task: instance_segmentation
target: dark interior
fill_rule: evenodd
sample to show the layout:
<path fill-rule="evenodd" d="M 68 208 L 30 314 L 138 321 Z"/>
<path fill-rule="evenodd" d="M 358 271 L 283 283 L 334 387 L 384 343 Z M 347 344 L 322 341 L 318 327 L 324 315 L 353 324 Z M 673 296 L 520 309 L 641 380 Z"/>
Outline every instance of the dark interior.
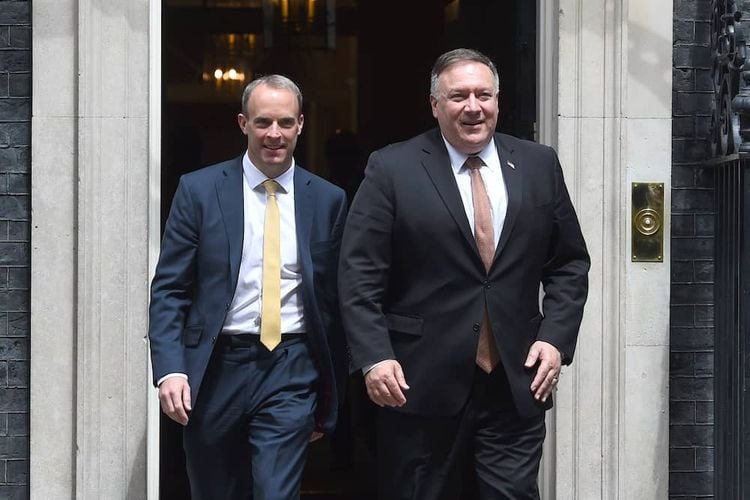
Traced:
<path fill-rule="evenodd" d="M 179 176 L 206 165 L 241 155 L 247 143 L 236 123 L 242 89 L 255 75 L 282 73 L 297 81 L 304 95 L 305 125 L 294 156 L 299 164 L 343 187 L 352 198 L 370 152 L 391 142 L 404 140 L 436 125 L 429 108 L 429 71 L 438 54 L 457 47 L 478 48 L 497 63 L 501 78 L 499 131 L 533 140 L 536 115 L 536 2 L 521 0 L 163 0 L 162 38 L 162 222 L 166 219 Z M 376 498 L 375 459 L 372 422 L 374 411 L 363 391 L 362 377 L 351 375 L 348 398 L 336 434 L 312 444 L 303 483 L 303 499 L 365 499 Z M 160 499 L 190 499 L 182 449 L 180 426 L 161 416 Z M 466 499 L 473 498 L 471 472 L 467 472 Z"/>

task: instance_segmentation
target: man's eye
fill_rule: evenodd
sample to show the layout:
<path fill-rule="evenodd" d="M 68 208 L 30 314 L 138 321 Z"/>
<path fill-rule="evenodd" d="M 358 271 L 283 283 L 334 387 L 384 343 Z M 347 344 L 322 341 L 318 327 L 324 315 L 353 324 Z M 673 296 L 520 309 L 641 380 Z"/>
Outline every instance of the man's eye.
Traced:
<path fill-rule="evenodd" d="M 283 119 L 279 121 L 279 126 L 283 128 L 291 128 L 295 125 L 296 121 L 295 119 L 290 118 L 288 119 Z"/>
<path fill-rule="evenodd" d="M 261 128 L 266 128 L 270 126 L 270 120 L 258 119 L 257 119 L 253 122 L 256 127 Z"/>
<path fill-rule="evenodd" d="M 449 98 L 450 100 L 456 102 L 460 102 L 464 100 L 465 98 L 463 95 L 459 94 L 452 94 L 454 95 L 450 95 Z"/>
<path fill-rule="evenodd" d="M 492 94 L 488 93 L 483 93 L 479 95 L 479 100 L 484 101 L 488 101 L 492 99 Z"/>

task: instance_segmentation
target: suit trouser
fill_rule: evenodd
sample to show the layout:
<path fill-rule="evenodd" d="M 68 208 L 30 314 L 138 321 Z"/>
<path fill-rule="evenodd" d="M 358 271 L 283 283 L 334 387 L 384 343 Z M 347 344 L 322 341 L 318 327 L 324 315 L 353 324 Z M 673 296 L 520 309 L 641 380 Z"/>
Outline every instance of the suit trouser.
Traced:
<path fill-rule="evenodd" d="M 184 445 L 193 500 L 287 500 L 299 498 L 300 484 L 310 436 L 314 428 L 314 415 L 317 397 L 314 388 L 318 376 L 304 338 L 298 337 L 291 340 L 284 340 L 271 353 L 257 340 L 241 343 L 222 338 L 216 346 L 202 384 L 200 394 L 184 430 Z"/>
<path fill-rule="evenodd" d="M 380 409 L 378 421 L 378 438 L 379 498 L 386 500 L 452 500 L 459 499 L 506 500 L 539 499 L 537 480 L 545 432 L 544 414 L 530 418 L 522 418 L 516 412 L 502 366 L 498 366 L 490 376 L 477 368 L 471 394 L 465 406 L 457 415 L 448 417 L 420 416 L 387 409 Z M 467 474 L 476 474 L 468 493 L 463 486 Z"/>

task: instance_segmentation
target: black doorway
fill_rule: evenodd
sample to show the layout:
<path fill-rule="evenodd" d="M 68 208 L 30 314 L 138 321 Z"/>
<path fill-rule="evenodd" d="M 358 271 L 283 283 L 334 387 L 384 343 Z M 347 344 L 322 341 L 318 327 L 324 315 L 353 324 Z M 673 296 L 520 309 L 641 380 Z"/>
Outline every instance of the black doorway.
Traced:
<path fill-rule="evenodd" d="M 429 109 L 429 70 L 438 54 L 456 47 L 477 48 L 496 62 L 501 76 L 499 130 L 533 140 L 536 115 L 536 3 L 523 0 L 400 0 L 163 0 L 162 37 L 162 226 L 167 214 L 180 174 L 241 154 L 246 143 L 235 122 L 243 86 L 255 75 L 281 72 L 299 83 L 305 98 L 305 128 L 295 153 L 296 160 L 306 168 L 342 186 L 351 197 L 356 190 L 368 153 L 386 144 L 410 137 L 436 125 Z M 373 410 L 363 393 L 360 376 L 350 378 L 349 396 L 336 436 L 318 441 L 311 448 L 303 484 L 303 499 L 375 499 L 376 485 L 371 423 Z M 181 427 L 162 416 L 160 451 L 160 498 L 166 500 L 190 499 L 181 445 Z"/>

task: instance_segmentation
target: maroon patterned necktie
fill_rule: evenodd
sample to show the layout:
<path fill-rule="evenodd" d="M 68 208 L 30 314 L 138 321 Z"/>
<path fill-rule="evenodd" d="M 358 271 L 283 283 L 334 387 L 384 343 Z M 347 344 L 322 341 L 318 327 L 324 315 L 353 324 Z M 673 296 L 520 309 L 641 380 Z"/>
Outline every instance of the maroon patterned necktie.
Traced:
<path fill-rule="evenodd" d="M 494 232 L 490 202 L 480 170 L 484 163 L 478 156 L 469 156 L 464 164 L 469 170 L 471 180 L 472 200 L 474 211 L 474 234 L 479 253 L 485 268 L 488 273 L 494 259 L 495 249 Z M 499 355 L 492 334 L 486 306 L 480 332 L 476 358 L 476 364 L 487 373 L 491 373 L 499 361 Z"/>

